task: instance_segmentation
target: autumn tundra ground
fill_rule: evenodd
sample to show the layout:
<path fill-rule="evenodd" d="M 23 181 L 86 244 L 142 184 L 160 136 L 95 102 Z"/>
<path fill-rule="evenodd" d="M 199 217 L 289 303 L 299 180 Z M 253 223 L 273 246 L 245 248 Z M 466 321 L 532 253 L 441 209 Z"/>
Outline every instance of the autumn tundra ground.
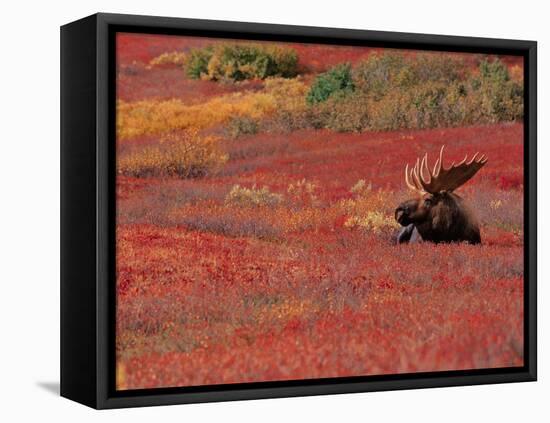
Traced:
<path fill-rule="evenodd" d="M 116 323 L 117 385 L 119 389 L 181 386 L 504 367 L 523 365 L 523 124 L 517 121 L 469 125 L 464 127 L 345 132 L 319 128 L 300 128 L 290 131 L 262 130 L 231 136 L 226 129 L 227 117 L 210 114 L 205 125 L 200 115 L 212 100 L 232 98 L 236 108 L 244 96 L 264 95 L 265 83 L 250 80 L 238 85 L 182 78 L 180 68 L 148 65 L 153 57 L 182 46 L 153 38 L 133 45 L 131 37 L 122 39 L 118 88 L 125 127 L 119 126 L 117 151 L 121 166 L 117 179 L 117 300 Z M 414 195 L 405 189 L 404 167 L 426 152 L 434 159 L 441 146 L 446 145 L 446 164 L 480 150 L 490 161 L 473 179 L 457 191 L 477 213 L 481 223 L 482 245 L 426 243 L 395 245 L 394 207 Z M 172 171 L 157 175 L 148 166 L 142 175 L 136 171 L 140 151 L 166 161 L 164 146 L 173 144 L 154 123 L 138 123 L 131 109 L 144 99 L 166 108 L 165 99 L 178 99 L 176 114 L 179 124 L 193 114 L 202 141 L 215 136 L 223 158 L 212 161 L 216 171 L 177 177 Z M 254 117 L 260 120 L 274 113 L 262 100 Z M 187 131 L 178 142 L 193 145 L 197 132 Z M 165 126 L 175 122 L 164 115 L 159 118 Z"/>

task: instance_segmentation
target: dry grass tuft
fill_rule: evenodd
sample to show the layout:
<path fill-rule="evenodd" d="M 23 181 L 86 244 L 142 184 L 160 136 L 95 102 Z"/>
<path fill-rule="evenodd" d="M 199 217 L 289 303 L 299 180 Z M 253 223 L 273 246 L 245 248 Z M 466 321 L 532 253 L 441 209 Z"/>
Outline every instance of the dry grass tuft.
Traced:
<path fill-rule="evenodd" d="M 182 52 L 176 51 L 171 52 L 166 52 L 150 60 L 149 64 L 152 66 L 159 66 L 174 65 L 183 68 L 185 64 L 186 54 Z"/>
<path fill-rule="evenodd" d="M 227 155 L 219 147 L 220 138 L 213 136 L 200 136 L 197 130 L 174 133 L 165 136 L 159 144 L 133 151 L 119 158 L 117 162 L 119 174 L 137 177 L 160 176 L 175 176 L 185 178 L 199 177 L 214 171 L 228 160 Z"/>

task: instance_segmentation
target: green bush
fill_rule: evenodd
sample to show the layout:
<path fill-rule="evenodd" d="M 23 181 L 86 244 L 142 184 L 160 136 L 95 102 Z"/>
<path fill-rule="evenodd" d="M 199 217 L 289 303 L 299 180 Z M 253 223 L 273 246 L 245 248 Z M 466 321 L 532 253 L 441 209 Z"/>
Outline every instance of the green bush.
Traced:
<path fill-rule="evenodd" d="M 412 127 L 410 120 L 411 113 L 411 101 L 410 94 L 400 89 L 389 90 L 386 95 L 377 101 L 369 100 L 364 106 L 369 110 L 370 118 L 368 129 L 377 130 L 393 130 Z"/>
<path fill-rule="evenodd" d="M 464 77 L 466 70 L 464 63 L 461 59 L 430 53 L 417 53 L 416 55 L 407 57 L 400 53 L 387 53 L 383 54 L 373 54 L 367 59 L 359 63 L 353 72 L 353 79 L 357 89 L 377 100 L 384 96 L 388 91 L 396 88 L 407 89 L 420 84 L 431 82 L 452 83 Z"/>
<path fill-rule="evenodd" d="M 318 76 L 313 83 L 309 92 L 306 97 L 308 104 L 314 104 L 323 102 L 336 95 L 339 96 L 344 96 L 353 92 L 355 88 L 352 78 L 351 67 L 350 63 L 344 63 L 336 66 Z"/>
<path fill-rule="evenodd" d="M 358 90 L 376 100 L 381 98 L 394 86 L 399 86 L 403 83 L 407 84 L 415 82 L 410 66 L 407 68 L 404 56 L 399 53 L 388 53 L 383 55 L 373 54 L 367 59 L 359 63 L 353 71 L 353 81 Z"/>
<path fill-rule="evenodd" d="M 207 74 L 208 70 L 208 64 L 213 54 L 213 50 L 210 46 L 202 49 L 193 49 L 188 55 L 185 60 L 184 65 L 188 76 L 193 79 L 197 79 L 201 78 L 201 75 Z"/>
<path fill-rule="evenodd" d="M 464 62 L 461 58 L 444 55 L 440 53 L 418 53 L 406 63 L 411 67 L 413 84 L 420 84 L 429 82 L 450 84 L 466 78 L 467 73 L 467 69 Z"/>
<path fill-rule="evenodd" d="M 368 128 L 370 122 L 366 99 L 360 93 L 354 93 L 345 97 L 334 97 L 311 108 L 309 116 L 311 125 L 316 128 L 326 128 L 341 132 L 359 132 Z"/>
<path fill-rule="evenodd" d="M 503 62 L 498 59 L 496 59 L 490 62 L 485 58 L 479 63 L 479 69 L 480 77 L 484 80 L 499 83 L 509 81 L 509 75 L 508 70 L 506 66 Z"/>
<path fill-rule="evenodd" d="M 479 68 L 480 74 L 478 79 L 472 78 L 471 85 L 474 91 L 480 98 L 480 102 L 483 114 L 486 120 L 491 122 L 508 121 L 519 119 L 523 117 L 523 86 L 518 82 L 511 80 L 509 75 L 507 66 L 498 59 L 491 62 L 485 60 L 481 61 Z"/>
<path fill-rule="evenodd" d="M 507 66 L 497 59 L 491 61 L 481 60 L 477 73 L 468 69 L 462 59 L 430 53 L 423 53 L 407 56 L 397 53 L 387 53 L 383 55 L 374 54 L 351 70 L 349 64 L 341 65 L 319 76 L 312 86 L 307 98 L 310 107 L 307 114 L 309 126 L 316 128 L 327 128 L 338 131 L 391 130 L 406 128 L 425 128 L 455 126 L 517 120 L 523 118 L 523 88 L 521 82 L 512 80 L 509 76 Z M 347 79 L 351 72 L 352 80 Z"/>
<path fill-rule="evenodd" d="M 240 136 L 245 135 L 256 134 L 259 129 L 259 125 L 258 121 L 250 117 L 246 116 L 238 116 L 231 118 L 227 125 L 227 132 L 231 138 L 237 138 Z"/>
<path fill-rule="evenodd" d="M 426 83 L 414 87 L 410 96 L 411 101 L 410 110 L 414 116 L 414 126 L 418 128 L 426 128 L 442 126 L 451 126 L 453 122 L 446 122 L 446 114 L 444 113 L 446 98 L 448 94 L 448 86 L 441 83 Z"/>
<path fill-rule="evenodd" d="M 186 64 L 188 76 L 194 79 L 198 79 L 240 81 L 250 79 L 264 79 L 271 76 L 292 77 L 297 74 L 298 56 L 292 48 L 255 44 L 222 44 L 217 46 L 191 50 Z"/>

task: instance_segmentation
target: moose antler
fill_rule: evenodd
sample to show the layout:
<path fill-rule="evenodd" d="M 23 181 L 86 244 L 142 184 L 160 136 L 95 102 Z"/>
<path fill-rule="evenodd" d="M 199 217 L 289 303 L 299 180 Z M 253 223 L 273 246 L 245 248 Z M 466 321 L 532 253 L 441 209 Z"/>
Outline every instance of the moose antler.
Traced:
<path fill-rule="evenodd" d="M 467 162 L 467 156 L 458 164 L 452 163 L 448 169 L 444 168 L 442 163 L 444 146 L 442 146 L 440 152 L 439 157 L 435 164 L 432 172 L 429 170 L 427 161 L 427 152 L 421 160 L 418 158 L 414 167 L 409 171 L 408 164 L 406 165 L 405 174 L 406 184 L 410 189 L 424 193 L 429 193 L 433 194 L 444 191 L 450 192 L 453 191 L 465 183 L 475 175 L 488 160 L 485 155 L 478 156 L 479 152 L 475 154 L 470 161 Z M 426 179 L 425 172 L 429 175 Z"/>

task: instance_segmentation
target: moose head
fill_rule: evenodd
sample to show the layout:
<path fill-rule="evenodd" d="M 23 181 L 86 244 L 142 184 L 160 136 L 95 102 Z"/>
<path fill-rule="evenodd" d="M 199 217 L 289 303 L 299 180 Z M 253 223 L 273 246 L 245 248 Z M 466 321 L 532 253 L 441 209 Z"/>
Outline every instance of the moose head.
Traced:
<path fill-rule="evenodd" d="M 406 164 L 405 173 L 405 180 L 407 187 L 417 194 L 416 198 L 401 203 L 395 210 L 395 220 L 404 227 L 398 234 L 398 243 L 422 240 L 434 242 L 459 242 L 463 241 L 473 244 L 477 244 L 481 242 L 479 226 L 477 219 L 461 197 L 453 192 L 464 184 L 476 174 L 487 162 L 487 156 L 477 153 L 468 161 L 466 157 L 456 165 L 454 161 L 448 169 L 443 166 L 444 145 L 440 150 L 439 157 L 432 170 L 429 170 L 427 152 L 421 160 L 417 159 L 415 166 L 411 169 Z"/>

